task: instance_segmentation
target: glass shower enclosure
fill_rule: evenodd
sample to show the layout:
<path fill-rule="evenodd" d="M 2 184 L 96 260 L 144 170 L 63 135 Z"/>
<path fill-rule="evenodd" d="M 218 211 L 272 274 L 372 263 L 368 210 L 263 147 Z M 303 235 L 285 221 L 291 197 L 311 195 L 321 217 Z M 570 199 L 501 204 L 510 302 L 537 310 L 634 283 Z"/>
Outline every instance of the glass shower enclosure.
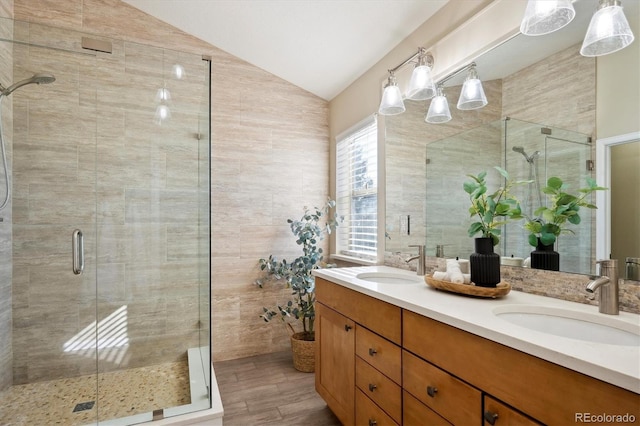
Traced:
<path fill-rule="evenodd" d="M 28 84 L 2 99 L 3 139 L 6 149 L 11 200 L 0 214 L 0 424 L 133 424 L 210 408 L 210 172 L 210 61 L 198 55 L 2 18 L 0 82 L 5 87 L 40 72 L 56 77 L 51 84 Z M 4 188 L 4 175 L 0 169 L 0 188 Z"/>

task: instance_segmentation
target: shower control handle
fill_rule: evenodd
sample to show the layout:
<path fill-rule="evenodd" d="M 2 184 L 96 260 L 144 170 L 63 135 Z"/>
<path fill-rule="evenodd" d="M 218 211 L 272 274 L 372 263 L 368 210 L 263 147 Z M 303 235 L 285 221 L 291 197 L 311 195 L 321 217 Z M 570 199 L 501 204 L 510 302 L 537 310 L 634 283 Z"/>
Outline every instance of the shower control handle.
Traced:
<path fill-rule="evenodd" d="M 72 269 L 74 274 L 79 275 L 83 273 L 84 267 L 84 252 L 83 235 L 81 230 L 77 229 L 73 231 L 72 238 L 72 258 L 73 262 Z"/>

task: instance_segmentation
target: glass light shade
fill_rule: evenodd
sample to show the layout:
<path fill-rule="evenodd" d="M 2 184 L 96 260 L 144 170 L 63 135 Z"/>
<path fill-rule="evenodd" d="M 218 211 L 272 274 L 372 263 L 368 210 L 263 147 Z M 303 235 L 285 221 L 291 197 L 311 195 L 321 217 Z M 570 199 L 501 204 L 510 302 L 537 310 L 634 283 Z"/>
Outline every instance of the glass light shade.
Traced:
<path fill-rule="evenodd" d="M 379 113 L 383 115 L 394 115 L 402 113 L 406 110 L 402 98 L 401 92 L 395 81 L 395 77 L 390 76 L 387 84 L 384 90 L 381 102 L 379 108 Z"/>
<path fill-rule="evenodd" d="M 168 121 L 171 117 L 171 112 L 168 106 L 166 105 L 159 105 L 156 109 L 156 111 L 154 117 L 154 122 L 159 125 L 166 121 Z"/>
<path fill-rule="evenodd" d="M 470 71 L 468 76 L 464 83 L 458 100 L 457 107 L 460 110 L 471 110 L 481 108 L 487 105 L 488 103 L 481 81 L 478 77 L 473 67 Z"/>
<path fill-rule="evenodd" d="M 600 56 L 613 53 L 624 48 L 633 42 L 634 36 L 630 28 L 622 8 L 620 5 L 606 5 L 606 2 L 604 7 L 601 6 L 594 14 L 591 20 L 580 51 L 581 55 L 589 57 Z"/>
<path fill-rule="evenodd" d="M 157 90 L 155 100 L 157 102 L 168 102 L 171 100 L 171 96 L 170 91 L 166 88 L 161 88 Z"/>
<path fill-rule="evenodd" d="M 437 94 L 431 101 L 427 114 L 425 118 L 425 122 L 434 124 L 447 122 L 451 120 L 451 115 L 447 99 L 444 95 L 441 88 L 437 88 Z"/>
<path fill-rule="evenodd" d="M 521 33 L 530 36 L 535 36 L 544 35 L 558 30 L 570 23 L 575 16 L 575 11 L 571 0 L 529 0 L 521 24 L 520 29 Z"/>
<path fill-rule="evenodd" d="M 407 93 L 407 98 L 413 100 L 426 100 L 435 96 L 436 88 L 431 73 L 431 68 L 426 65 L 419 65 L 414 68 Z"/>

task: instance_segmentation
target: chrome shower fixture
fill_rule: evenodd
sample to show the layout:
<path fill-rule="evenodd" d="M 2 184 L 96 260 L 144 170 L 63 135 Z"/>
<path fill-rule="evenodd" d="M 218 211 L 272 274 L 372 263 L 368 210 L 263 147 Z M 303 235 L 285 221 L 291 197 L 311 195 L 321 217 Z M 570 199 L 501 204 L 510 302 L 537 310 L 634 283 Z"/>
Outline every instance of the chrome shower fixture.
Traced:
<path fill-rule="evenodd" d="M 7 96 L 14 92 L 17 89 L 23 86 L 30 84 L 48 84 L 53 82 L 57 79 L 51 74 L 43 73 L 36 73 L 31 77 L 20 81 L 6 88 L 0 84 L 0 95 Z"/>
<path fill-rule="evenodd" d="M 45 73 L 35 73 L 32 77 L 25 79 L 6 87 L 0 84 L 0 103 L 3 98 L 8 96 L 20 87 L 30 84 L 48 84 L 53 82 L 57 79 L 51 74 Z M 11 190 L 9 183 L 9 176 L 7 164 L 7 158 L 3 134 L 2 123 L 2 117 L 1 113 L 2 109 L 0 104 L 0 153 L 3 169 L 5 192 L 3 201 L 0 204 L 0 211 L 6 207 L 9 201 Z"/>
<path fill-rule="evenodd" d="M 527 155 L 524 149 L 524 147 L 520 146 L 515 146 L 511 149 L 515 152 L 521 153 L 525 158 L 528 163 L 532 164 L 535 160 L 537 158 L 538 158 L 541 153 L 540 151 L 535 151 L 531 156 Z"/>

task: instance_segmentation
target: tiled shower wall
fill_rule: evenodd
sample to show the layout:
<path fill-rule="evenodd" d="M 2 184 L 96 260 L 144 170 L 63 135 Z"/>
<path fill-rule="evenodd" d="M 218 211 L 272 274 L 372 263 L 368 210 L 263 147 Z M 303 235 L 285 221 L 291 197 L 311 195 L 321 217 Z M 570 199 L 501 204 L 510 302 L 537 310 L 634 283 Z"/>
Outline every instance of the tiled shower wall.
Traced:
<path fill-rule="evenodd" d="M 12 384 L 12 362 L 13 358 L 12 351 L 12 289 L 11 285 L 12 279 L 12 203 L 10 199 L 8 204 L 0 213 L 0 392 Z M 0 81 L 6 88 L 12 80 L 13 55 L 9 44 L 0 42 L 0 57 L 4 59 L 0 60 Z M 6 125 L 3 132 L 7 157 L 7 166 L 11 171 L 12 143 L 12 126 Z M 2 124 L 12 122 L 12 104 L 5 99 L 0 104 L 2 111 Z M 0 2 L 0 16 L 11 16 L 13 12 L 13 0 Z M 0 203 L 4 202 L 5 188 L 3 165 L 0 165 Z M 0 38 L 10 38 L 13 27 L 2 25 L 0 29 Z"/>
<path fill-rule="evenodd" d="M 286 291 L 256 288 L 252 283 L 260 273 L 256 260 L 274 253 L 286 258 L 298 255 L 298 248 L 290 233 L 285 219 L 301 215 L 303 206 L 322 205 L 328 196 L 329 151 L 327 102 L 221 50 L 165 24 L 117 0 L 71 0 L 53 3 L 45 0 L 16 0 L 15 19 L 32 21 L 147 44 L 212 56 L 212 153 L 211 164 L 212 186 L 212 336 L 214 361 L 282 350 L 289 347 L 287 331 L 281 323 L 265 324 L 259 317 L 264 306 L 282 298 Z M 179 313 L 188 310 L 189 306 L 174 306 Z M 150 304 L 148 312 L 153 313 L 154 307 Z"/>
<path fill-rule="evenodd" d="M 85 54 L 33 46 L 76 46 L 82 35 L 73 31 L 63 31 L 37 24 L 16 23 L 15 38 L 33 45 L 14 44 L 14 79 L 23 78 L 35 72 L 47 72 L 57 76 L 54 85 L 28 85 L 13 94 L 14 117 L 13 230 L 13 358 L 14 384 L 87 374 L 95 371 L 94 338 L 90 329 L 97 319 L 101 350 L 98 358 L 100 372 L 186 359 L 186 349 L 198 346 L 200 262 L 207 259 L 198 251 L 199 143 L 200 109 L 208 98 L 207 67 L 200 56 L 183 54 L 129 42 L 113 41 L 113 54 Z M 84 232 L 86 267 L 82 276 L 71 273 L 71 234 L 76 227 Z M 172 119 L 161 126 L 154 123 L 156 90 L 165 85 L 172 93 Z M 176 63 L 184 65 L 186 77 L 178 81 L 171 78 L 171 66 Z"/>

